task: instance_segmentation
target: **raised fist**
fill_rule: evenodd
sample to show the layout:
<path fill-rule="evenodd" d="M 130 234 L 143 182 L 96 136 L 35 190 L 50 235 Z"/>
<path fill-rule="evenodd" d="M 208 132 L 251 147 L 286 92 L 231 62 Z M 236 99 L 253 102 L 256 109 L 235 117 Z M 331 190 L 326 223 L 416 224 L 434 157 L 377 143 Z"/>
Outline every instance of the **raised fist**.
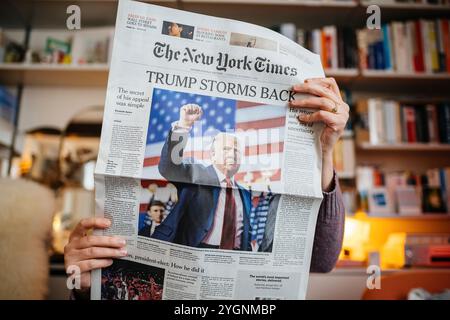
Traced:
<path fill-rule="evenodd" d="M 195 121 L 199 120 L 201 117 L 203 112 L 201 107 L 199 105 L 195 104 L 187 104 L 182 106 L 180 110 L 180 114 L 179 125 L 183 127 L 191 127 Z"/>

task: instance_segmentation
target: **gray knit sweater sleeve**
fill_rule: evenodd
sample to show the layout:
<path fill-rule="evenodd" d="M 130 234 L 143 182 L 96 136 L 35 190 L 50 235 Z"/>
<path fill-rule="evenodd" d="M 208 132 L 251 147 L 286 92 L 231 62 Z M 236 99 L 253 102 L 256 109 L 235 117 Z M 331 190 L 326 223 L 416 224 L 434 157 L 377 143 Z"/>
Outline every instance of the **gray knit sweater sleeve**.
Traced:
<path fill-rule="evenodd" d="M 322 272 L 320 273 L 330 272 L 334 267 L 338 259 L 342 246 L 344 230 L 345 212 L 342 195 L 336 174 L 334 174 L 334 187 L 332 191 L 323 193 L 324 197 L 321 206 L 319 210 L 315 233 L 312 256 L 311 261 L 310 272 Z"/>

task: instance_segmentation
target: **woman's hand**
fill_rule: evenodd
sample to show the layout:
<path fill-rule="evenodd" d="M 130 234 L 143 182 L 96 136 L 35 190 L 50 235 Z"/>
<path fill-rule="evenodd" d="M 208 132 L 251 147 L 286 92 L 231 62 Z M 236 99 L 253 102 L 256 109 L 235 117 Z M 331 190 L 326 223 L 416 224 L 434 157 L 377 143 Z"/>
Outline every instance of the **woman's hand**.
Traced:
<path fill-rule="evenodd" d="M 323 122 L 325 127 L 321 136 L 322 155 L 323 159 L 322 168 L 322 187 L 323 191 L 328 191 L 332 188 L 333 176 L 333 150 L 336 143 L 343 133 L 349 116 L 349 105 L 342 100 L 339 88 L 334 78 L 317 78 L 305 80 L 305 83 L 296 85 L 292 88 L 294 92 L 313 95 L 315 97 L 310 97 L 300 100 L 295 100 L 290 103 L 292 107 L 319 109 L 310 115 L 299 115 L 299 121 L 306 123 Z"/>
<path fill-rule="evenodd" d="M 126 256 L 127 253 L 125 249 L 126 241 L 118 237 L 106 236 L 102 236 L 86 235 L 90 229 L 107 229 L 111 224 L 110 220 L 103 218 L 88 218 L 80 221 L 71 234 L 68 243 L 64 249 L 65 270 L 67 271 L 70 266 L 77 266 L 80 270 L 81 275 L 80 284 L 82 291 L 90 288 L 91 284 L 90 271 L 95 269 L 108 267 L 113 263 L 112 258 L 118 258 Z"/>

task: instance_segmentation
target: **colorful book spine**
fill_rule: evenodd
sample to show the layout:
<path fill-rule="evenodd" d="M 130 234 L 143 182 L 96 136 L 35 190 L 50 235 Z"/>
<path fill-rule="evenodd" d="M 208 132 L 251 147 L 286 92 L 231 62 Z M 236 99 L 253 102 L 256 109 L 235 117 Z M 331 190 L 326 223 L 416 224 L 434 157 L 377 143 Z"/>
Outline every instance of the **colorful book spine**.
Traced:
<path fill-rule="evenodd" d="M 383 38 L 384 59 L 385 65 L 385 69 L 390 70 L 392 70 L 391 55 L 391 46 L 390 33 L 389 29 L 390 29 L 389 25 L 386 24 L 382 26 Z"/>

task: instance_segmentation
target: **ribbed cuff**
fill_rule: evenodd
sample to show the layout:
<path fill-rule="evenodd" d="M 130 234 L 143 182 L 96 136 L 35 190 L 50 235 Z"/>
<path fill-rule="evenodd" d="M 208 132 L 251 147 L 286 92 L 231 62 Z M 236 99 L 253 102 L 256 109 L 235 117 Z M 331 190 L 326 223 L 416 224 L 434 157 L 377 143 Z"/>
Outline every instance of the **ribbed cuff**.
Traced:
<path fill-rule="evenodd" d="M 319 215 L 318 219 L 324 222 L 332 222 L 341 220 L 342 215 L 345 215 L 345 209 L 343 203 L 342 194 L 340 188 L 338 179 L 335 170 L 333 176 L 333 183 L 332 181 L 333 189 L 329 192 L 323 192 L 323 200 L 319 211 Z"/>

